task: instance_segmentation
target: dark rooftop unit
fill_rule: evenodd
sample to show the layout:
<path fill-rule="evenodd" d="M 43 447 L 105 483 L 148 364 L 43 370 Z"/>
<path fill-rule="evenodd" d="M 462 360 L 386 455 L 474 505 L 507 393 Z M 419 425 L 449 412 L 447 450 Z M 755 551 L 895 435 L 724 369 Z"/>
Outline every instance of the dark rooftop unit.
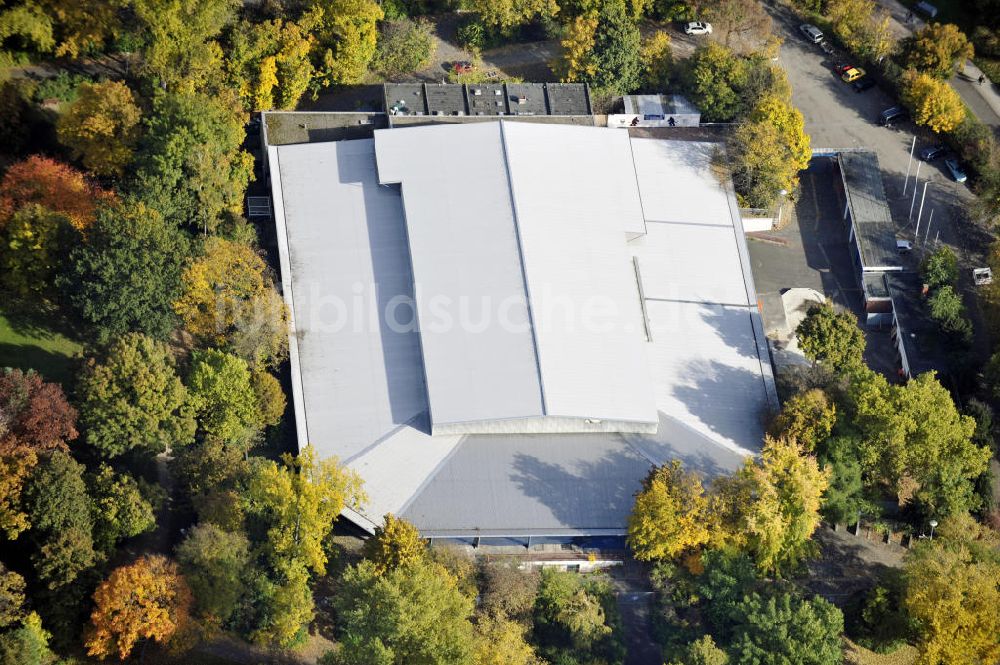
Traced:
<path fill-rule="evenodd" d="M 490 84 L 468 84 L 466 89 L 470 115 L 499 115 L 507 113 L 507 104 L 503 84 Z"/>
<path fill-rule="evenodd" d="M 876 154 L 870 151 L 839 152 L 839 160 L 852 227 L 860 255 L 863 270 L 902 270 L 897 250 L 895 229 L 887 202 L 881 173 Z"/>
<path fill-rule="evenodd" d="M 586 85 L 566 83 L 548 83 L 546 86 L 547 96 L 549 103 L 549 113 L 553 115 L 591 115 L 591 106 L 589 96 L 589 91 Z"/>
<path fill-rule="evenodd" d="M 424 88 L 428 115 L 468 115 L 468 110 L 464 86 L 460 85 L 438 84 L 425 84 Z"/>
<path fill-rule="evenodd" d="M 386 112 L 391 116 L 497 116 L 501 115 L 540 116 L 554 115 L 565 116 L 592 116 L 592 109 L 587 85 L 582 83 L 493 83 L 459 84 L 384 83 L 384 101 Z"/>
<path fill-rule="evenodd" d="M 549 114 L 546 96 L 546 88 L 544 84 L 536 83 L 522 83 L 518 84 L 506 84 L 509 113 L 513 115 L 545 115 Z"/>

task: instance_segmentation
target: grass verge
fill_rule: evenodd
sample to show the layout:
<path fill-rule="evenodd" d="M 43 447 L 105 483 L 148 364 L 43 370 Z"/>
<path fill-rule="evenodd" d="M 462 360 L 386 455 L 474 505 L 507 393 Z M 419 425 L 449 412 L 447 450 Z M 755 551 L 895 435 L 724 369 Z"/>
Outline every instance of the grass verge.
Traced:
<path fill-rule="evenodd" d="M 7 316 L 4 312 L 0 310 L 0 367 L 11 367 L 24 370 L 33 369 L 47 379 L 64 383 L 71 380 L 76 359 L 82 352 L 82 345 L 54 330 L 34 326 L 27 328 L 18 325 Z"/>

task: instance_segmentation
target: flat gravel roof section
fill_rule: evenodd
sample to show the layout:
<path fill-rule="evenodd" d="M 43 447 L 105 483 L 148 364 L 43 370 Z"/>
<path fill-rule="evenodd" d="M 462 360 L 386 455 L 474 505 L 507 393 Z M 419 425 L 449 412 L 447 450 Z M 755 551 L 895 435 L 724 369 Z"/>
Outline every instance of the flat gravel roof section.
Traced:
<path fill-rule="evenodd" d="M 886 198 L 882 176 L 876 153 L 868 151 L 840 152 L 838 156 L 852 222 L 864 269 L 899 270 L 901 266 L 896 246 L 895 230 Z"/>
<path fill-rule="evenodd" d="M 272 184 L 277 190 L 275 211 L 284 227 L 288 261 L 283 263 L 282 283 L 292 297 L 298 365 L 307 431 L 305 438 L 323 456 L 347 459 L 407 423 L 414 423 L 428 411 L 419 343 L 416 332 L 394 330 L 384 315 L 388 301 L 395 297 L 412 297 L 413 288 L 399 189 L 378 185 L 373 140 L 348 141 L 272 147 Z"/>

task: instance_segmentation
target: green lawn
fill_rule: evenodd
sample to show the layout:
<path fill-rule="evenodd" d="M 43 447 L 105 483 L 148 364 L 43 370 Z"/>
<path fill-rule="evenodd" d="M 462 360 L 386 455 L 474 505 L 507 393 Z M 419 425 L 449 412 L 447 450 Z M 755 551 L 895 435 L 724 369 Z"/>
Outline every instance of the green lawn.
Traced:
<path fill-rule="evenodd" d="M 0 367 L 12 367 L 25 370 L 33 369 L 48 379 L 65 383 L 71 378 L 74 365 L 74 356 L 78 356 L 82 351 L 82 345 L 55 331 L 42 329 L 37 326 L 25 329 L 12 323 L 2 310 L 0 312 Z"/>

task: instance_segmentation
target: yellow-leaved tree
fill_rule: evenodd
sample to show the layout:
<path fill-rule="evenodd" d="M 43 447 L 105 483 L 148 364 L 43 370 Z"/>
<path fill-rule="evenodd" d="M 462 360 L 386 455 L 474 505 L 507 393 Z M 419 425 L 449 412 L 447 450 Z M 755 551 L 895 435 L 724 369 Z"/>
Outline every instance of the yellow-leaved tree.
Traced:
<path fill-rule="evenodd" d="M 920 545 L 908 555 L 904 570 L 905 590 L 903 605 L 916 625 L 920 653 L 918 664 L 923 665 L 942 665 L 954 663 L 1000 663 L 1000 569 L 994 536 L 993 549 L 981 548 L 976 542 L 941 538 Z"/>
<path fill-rule="evenodd" d="M 527 23 L 536 16 L 551 17 L 555 16 L 559 10 L 559 6 L 556 0 L 470 0 L 471 9 L 478 13 L 484 23 L 505 30 Z"/>
<path fill-rule="evenodd" d="M 662 93 L 667 91 L 670 81 L 670 74 L 672 62 L 671 40 L 668 32 L 664 30 L 658 30 L 643 41 L 640 59 L 643 67 L 642 86 L 648 90 Z"/>
<path fill-rule="evenodd" d="M 426 544 L 413 524 L 388 513 L 384 517 L 383 525 L 376 527 L 374 536 L 366 541 L 363 550 L 364 557 L 373 562 L 376 571 L 382 573 L 424 558 L 427 553 Z"/>
<path fill-rule="evenodd" d="M 816 458 L 803 454 L 798 444 L 789 439 L 767 437 L 759 460 L 748 458 L 743 467 L 731 476 L 717 478 L 715 485 L 717 510 L 722 523 L 721 538 L 750 553 L 761 571 L 768 574 L 790 573 L 800 561 L 812 552 L 811 536 L 820 523 L 819 511 L 823 494 L 829 483 L 829 472 L 820 469 Z"/>
<path fill-rule="evenodd" d="M 319 23 L 322 15 L 320 10 L 312 9 L 297 22 L 277 19 L 260 23 L 243 22 L 233 34 L 231 46 L 227 53 L 226 70 L 231 84 L 239 93 L 244 107 L 253 110 L 286 109 L 294 108 L 311 83 L 314 70 L 309 56 L 316 42 L 311 32 Z"/>
<path fill-rule="evenodd" d="M 137 641 L 141 639 L 152 639 L 161 643 L 169 641 L 188 620 L 192 597 L 187 584 L 174 562 L 161 555 L 139 557 L 134 563 L 116 568 L 94 593 L 95 607 L 91 615 L 92 626 L 86 641 L 88 655 L 103 658 L 114 653 L 122 660 L 128 657 Z"/>
<path fill-rule="evenodd" d="M 534 649 L 526 640 L 527 626 L 505 617 L 480 616 L 477 620 L 472 658 L 473 665 L 545 665 L 545 661 L 536 654 Z"/>
<path fill-rule="evenodd" d="M 957 92 L 946 82 L 929 74 L 910 69 L 903 73 L 901 80 L 901 96 L 903 101 L 913 112 L 913 118 L 917 124 L 927 126 L 933 131 L 939 133 L 951 132 L 961 124 L 966 114 L 963 103 Z"/>
<path fill-rule="evenodd" d="M 628 544 L 633 550 L 636 559 L 646 561 L 672 558 L 707 543 L 710 539 L 713 526 L 709 500 L 705 495 L 701 481 L 695 473 L 683 470 L 680 460 L 673 460 L 668 464 L 652 469 L 638 492 L 628 526 Z"/>
<path fill-rule="evenodd" d="M 579 15 L 574 18 L 567 28 L 565 36 L 561 42 L 563 51 L 560 60 L 554 65 L 562 81 L 569 82 L 587 80 L 597 73 L 597 63 L 593 56 L 593 52 L 598 24 L 598 16 L 593 13 Z"/>
<path fill-rule="evenodd" d="M 322 17 L 317 32 L 317 45 L 323 63 L 317 77 L 324 85 L 343 84 L 355 84 L 361 82 L 376 52 L 378 31 L 377 24 L 385 17 L 381 7 L 375 0 L 315 0 L 314 6 L 322 11 Z"/>
<path fill-rule="evenodd" d="M 818 444 L 829 437 L 836 422 L 836 409 L 821 389 L 816 388 L 796 394 L 785 402 L 781 411 L 769 429 L 773 437 L 786 437 L 795 441 L 807 452 L 812 452 Z"/>
<path fill-rule="evenodd" d="M 174 305 L 175 312 L 180 316 L 186 330 L 203 341 L 223 347 L 246 360 L 251 367 L 265 366 L 280 361 L 284 356 L 287 343 L 287 313 L 283 301 L 276 291 L 267 264 L 249 245 L 213 236 L 206 241 L 203 255 L 192 262 L 182 274 L 184 292 Z"/>
<path fill-rule="evenodd" d="M 100 175 L 121 175 L 124 168 L 132 159 L 133 150 L 139 137 L 140 111 L 129 88 L 124 84 L 115 80 L 99 83 L 85 83 L 80 86 L 78 97 L 60 118 L 57 125 L 58 137 L 89 170 Z"/>

